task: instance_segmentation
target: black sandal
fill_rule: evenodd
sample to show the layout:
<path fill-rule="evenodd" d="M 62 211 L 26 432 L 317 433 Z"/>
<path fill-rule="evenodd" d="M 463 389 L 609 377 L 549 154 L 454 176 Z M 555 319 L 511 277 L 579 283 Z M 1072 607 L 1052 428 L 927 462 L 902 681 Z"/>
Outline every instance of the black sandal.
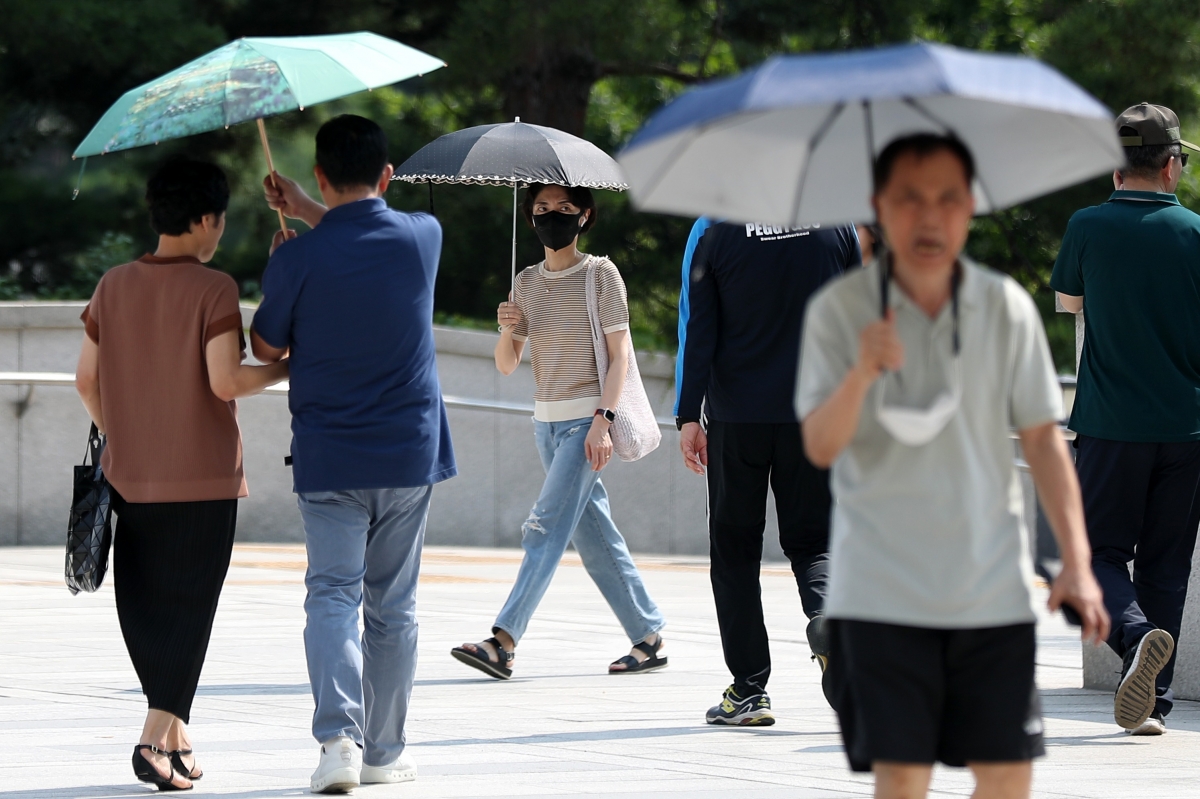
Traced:
<path fill-rule="evenodd" d="M 482 642 L 490 644 L 496 649 L 499 661 L 492 661 L 486 651 L 480 645 L 475 645 L 475 651 L 469 650 L 462 646 L 456 647 L 451 650 L 451 655 L 457 660 L 471 667 L 479 670 L 497 679 L 506 680 L 510 679 L 512 675 L 512 669 L 508 665 L 514 659 L 515 655 L 507 651 L 495 637 L 491 637 Z"/>
<path fill-rule="evenodd" d="M 201 779 L 205 773 L 201 770 L 197 773 L 198 767 L 197 763 L 190 769 L 188 769 L 181 758 L 186 755 L 193 755 L 193 750 L 189 749 L 182 749 L 180 750 L 174 750 L 169 753 L 171 762 L 174 768 L 193 782 Z"/>
<path fill-rule="evenodd" d="M 173 781 L 176 776 L 187 779 L 186 775 L 176 770 L 170 753 L 159 749 L 155 745 L 138 744 L 134 749 L 132 761 L 135 774 L 140 781 L 153 784 L 161 791 L 172 791 L 191 790 L 193 786 L 176 786 Z M 152 762 L 142 754 L 142 750 L 149 750 L 155 754 L 166 756 L 171 767 L 170 773 L 165 779 Z"/>
<path fill-rule="evenodd" d="M 668 656 L 659 657 L 658 653 L 664 645 L 664 640 L 660 634 L 657 643 L 653 645 L 644 642 L 634 643 L 633 647 L 647 655 L 647 659 L 639 662 L 633 655 L 626 655 L 609 665 L 609 674 L 620 674 L 646 672 L 659 669 L 668 665 Z M 626 668 L 620 669 L 613 668 L 621 664 Z"/>

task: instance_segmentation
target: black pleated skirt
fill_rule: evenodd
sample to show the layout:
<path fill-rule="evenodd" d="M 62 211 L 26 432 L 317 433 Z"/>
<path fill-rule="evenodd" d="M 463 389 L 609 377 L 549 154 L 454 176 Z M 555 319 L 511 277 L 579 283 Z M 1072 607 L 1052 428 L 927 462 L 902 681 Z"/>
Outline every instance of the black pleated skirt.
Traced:
<path fill-rule="evenodd" d="M 114 534 L 114 580 L 117 610 L 124 640 L 150 708 L 165 711 L 187 722 L 206 654 L 219 596 L 230 563 L 236 523 L 237 499 L 170 503 L 128 503 L 116 496 L 113 507 L 117 519 Z"/>

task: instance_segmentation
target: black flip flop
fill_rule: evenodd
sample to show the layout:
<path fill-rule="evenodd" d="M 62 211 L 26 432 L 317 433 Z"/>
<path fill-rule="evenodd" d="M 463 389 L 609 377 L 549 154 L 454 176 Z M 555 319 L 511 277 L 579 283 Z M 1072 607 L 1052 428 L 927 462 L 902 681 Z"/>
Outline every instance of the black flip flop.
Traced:
<path fill-rule="evenodd" d="M 492 661 L 485 650 L 476 644 L 474 652 L 461 646 L 452 648 L 451 654 L 455 659 L 492 677 L 502 680 L 509 680 L 512 675 L 512 669 L 507 665 L 514 659 L 515 655 L 507 651 L 495 637 L 491 637 L 482 642 L 491 644 L 497 651 L 500 661 Z"/>
<path fill-rule="evenodd" d="M 643 641 L 633 645 L 634 647 L 648 656 L 646 660 L 639 662 L 633 655 L 626 655 L 609 665 L 609 674 L 641 673 L 659 669 L 668 665 L 668 656 L 659 657 L 657 653 L 663 647 L 664 641 L 660 635 L 659 640 L 654 646 Z M 624 665 L 625 669 L 613 669 L 617 665 Z"/>

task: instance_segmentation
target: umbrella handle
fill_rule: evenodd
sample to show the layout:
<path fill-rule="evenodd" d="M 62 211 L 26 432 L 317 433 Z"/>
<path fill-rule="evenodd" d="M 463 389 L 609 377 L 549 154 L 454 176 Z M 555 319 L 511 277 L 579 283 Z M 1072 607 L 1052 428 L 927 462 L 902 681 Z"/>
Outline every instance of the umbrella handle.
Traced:
<path fill-rule="evenodd" d="M 269 175 L 273 187 L 278 188 L 278 185 L 275 179 L 275 172 L 264 122 L 262 118 L 257 118 L 257 124 L 262 146 L 269 170 Z M 286 234 L 288 229 L 285 218 L 281 209 L 276 209 L 278 214 L 281 230 Z"/>
<path fill-rule="evenodd" d="M 513 196 L 512 242 L 511 270 L 510 293 L 510 302 L 515 296 L 515 284 L 517 249 L 517 212 L 518 182 L 514 179 Z"/>

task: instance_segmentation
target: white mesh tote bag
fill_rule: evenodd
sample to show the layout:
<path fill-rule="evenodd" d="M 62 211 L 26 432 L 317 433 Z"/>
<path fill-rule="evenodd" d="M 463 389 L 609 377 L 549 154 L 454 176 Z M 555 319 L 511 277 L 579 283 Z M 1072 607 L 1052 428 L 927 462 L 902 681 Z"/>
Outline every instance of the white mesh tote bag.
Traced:
<path fill-rule="evenodd" d="M 641 378 L 631 337 L 627 335 L 628 359 L 628 371 L 615 413 L 616 417 L 610 428 L 613 450 L 621 460 L 629 462 L 641 459 L 657 448 L 661 441 L 661 432 Z M 600 383 L 603 388 L 607 374 L 609 363 L 606 339 L 599 319 L 597 269 L 607 258 L 589 256 L 585 293 Z"/>

